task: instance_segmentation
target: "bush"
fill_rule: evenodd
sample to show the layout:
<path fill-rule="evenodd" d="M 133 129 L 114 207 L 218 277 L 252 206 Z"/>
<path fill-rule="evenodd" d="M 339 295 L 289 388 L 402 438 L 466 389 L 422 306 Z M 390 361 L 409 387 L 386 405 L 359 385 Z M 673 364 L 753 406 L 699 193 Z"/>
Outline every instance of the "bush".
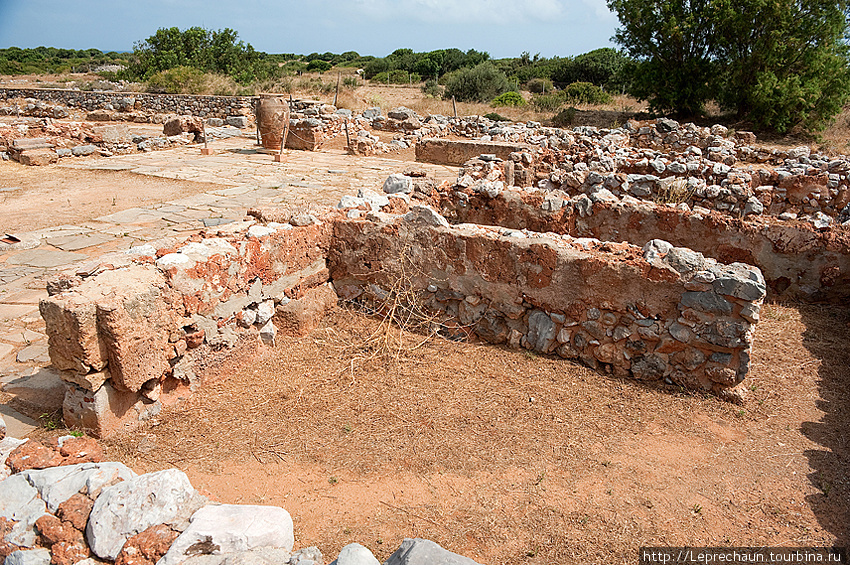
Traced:
<path fill-rule="evenodd" d="M 342 79 L 342 85 L 346 88 L 353 89 L 358 87 L 358 78 L 353 76 L 347 76 Z"/>
<path fill-rule="evenodd" d="M 372 83 L 383 84 L 408 84 L 412 82 L 421 82 L 421 76 L 415 73 L 409 73 L 403 70 L 393 70 L 388 72 L 381 72 L 373 76 L 370 80 Z"/>
<path fill-rule="evenodd" d="M 427 96 L 438 98 L 443 96 L 443 88 L 439 86 L 436 80 L 431 79 L 427 80 L 421 88 L 421 91 Z"/>
<path fill-rule="evenodd" d="M 562 110 L 552 118 L 552 122 L 556 127 L 563 128 L 570 127 L 574 122 L 575 117 L 578 110 L 573 107 L 569 107 Z"/>
<path fill-rule="evenodd" d="M 454 97 L 457 101 L 472 102 L 486 102 L 509 90 L 510 86 L 506 75 L 497 69 L 493 63 L 486 61 L 471 68 L 460 69 L 447 76 L 444 97 L 449 98 Z"/>
<path fill-rule="evenodd" d="M 611 95 L 592 83 L 584 82 L 576 82 L 567 86 L 561 93 L 564 100 L 573 103 L 580 103 L 596 105 L 601 104 L 608 104 L 614 99 Z"/>
<path fill-rule="evenodd" d="M 553 92 L 554 88 L 551 80 L 543 78 L 533 78 L 527 82 L 527 87 L 530 92 L 537 94 L 544 94 L 547 92 Z"/>
<path fill-rule="evenodd" d="M 323 73 L 331 69 L 333 65 L 329 62 L 321 59 L 314 59 L 309 62 L 306 68 L 307 72 L 314 72 L 314 71 Z"/>
<path fill-rule="evenodd" d="M 206 80 L 206 74 L 200 70 L 190 67 L 181 66 L 154 74 L 147 82 L 146 90 L 151 93 L 168 94 L 193 94 L 202 92 L 204 88 Z"/>
<path fill-rule="evenodd" d="M 511 119 L 500 115 L 498 113 L 492 112 L 494 113 L 489 113 L 484 115 L 483 117 L 491 120 L 499 122 L 500 121 L 512 121 Z"/>
<path fill-rule="evenodd" d="M 493 99 L 491 105 L 495 107 L 506 107 L 504 106 L 515 107 L 522 106 L 526 104 L 525 100 L 518 92 L 510 91 L 504 93 Z"/>
<path fill-rule="evenodd" d="M 533 97 L 532 104 L 535 109 L 540 112 L 556 112 L 566 103 L 561 93 L 552 93 L 554 94 L 538 95 Z"/>

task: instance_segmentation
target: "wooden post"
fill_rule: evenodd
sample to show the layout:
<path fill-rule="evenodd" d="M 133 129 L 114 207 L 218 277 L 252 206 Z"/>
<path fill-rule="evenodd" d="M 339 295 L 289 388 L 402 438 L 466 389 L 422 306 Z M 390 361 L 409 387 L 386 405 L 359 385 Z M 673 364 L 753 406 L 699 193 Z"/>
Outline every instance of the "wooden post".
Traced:
<path fill-rule="evenodd" d="M 346 121 L 344 122 L 344 126 L 348 151 L 351 152 L 352 150 L 350 139 L 348 123 L 348 119 L 346 117 Z"/>
<path fill-rule="evenodd" d="M 457 119 L 457 114 L 456 101 L 454 95 L 452 98 L 453 111 L 454 113 L 454 118 Z"/>
<path fill-rule="evenodd" d="M 288 117 L 284 125 L 284 130 L 282 136 L 279 153 L 274 156 L 274 162 L 283 162 L 284 152 L 286 142 L 288 135 L 289 126 L 290 122 Z M 290 101 L 288 102 L 288 106 L 291 114 L 292 101 L 291 100 L 291 93 L 290 95 Z"/>
<path fill-rule="evenodd" d="M 211 149 L 208 146 L 207 136 L 206 132 L 205 123 L 205 119 L 202 123 L 202 134 L 204 138 L 204 146 L 201 150 L 201 155 L 211 155 L 212 153 Z"/>
<path fill-rule="evenodd" d="M 341 72 L 338 72 L 338 78 L 336 86 L 336 91 L 335 93 L 333 105 L 336 107 L 337 106 L 338 96 L 340 88 Z"/>
<path fill-rule="evenodd" d="M 261 139 L 259 127 L 258 113 L 259 109 L 260 102 L 260 98 L 258 97 L 255 103 L 254 112 L 255 110 L 256 133 L 256 139 L 257 145 L 261 145 Z"/>

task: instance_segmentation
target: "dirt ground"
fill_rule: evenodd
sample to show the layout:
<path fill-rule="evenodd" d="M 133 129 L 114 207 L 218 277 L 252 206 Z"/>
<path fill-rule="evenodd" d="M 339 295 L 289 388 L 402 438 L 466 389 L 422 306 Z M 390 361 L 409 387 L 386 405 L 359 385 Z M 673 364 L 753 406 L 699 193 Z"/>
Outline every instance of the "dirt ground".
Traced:
<path fill-rule="evenodd" d="M 571 362 L 478 343 L 457 343 L 405 333 L 401 349 L 376 350 L 369 338 L 379 324 L 358 313 L 340 309 L 305 339 L 286 338 L 227 380 L 167 411 L 140 431 L 107 441 L 109 455 L 145 472 L 175 466 L 187 472 L 193 484 L 221 502 L 282 505 L 294 515 L 297 546 L 317 545 L 332 558 L 347 542 L 360 541 L 384 560 L 405 537 L 422 536 L 483 563 L 634 563 L 638 547 L 649 545 L 737 546 L 845 546 L 850 540 L 850 504 L 848 427 L 850 311 L 844 307 L 767 305 L 757 330 L 747 403 L 741 407 L 680 390 L 602 376 Z"/>

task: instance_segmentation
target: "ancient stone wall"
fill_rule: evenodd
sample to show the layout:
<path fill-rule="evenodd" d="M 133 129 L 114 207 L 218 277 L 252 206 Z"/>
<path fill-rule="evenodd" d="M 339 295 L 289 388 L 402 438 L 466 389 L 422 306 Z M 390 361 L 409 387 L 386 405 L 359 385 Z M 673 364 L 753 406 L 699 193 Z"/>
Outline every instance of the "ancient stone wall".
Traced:
<path fill-rule="evenodd" d="M 427 138 L 416 144 L 415 152 L 417 161 L 454 166 L 462 165 L 471 159 L 483 154 L 488 154 L 503 160 L 509 160 L 511 154 L 525 150 L 529 150 L 530 146 L 522 144 L 498 142 L 451 141 L 453 140 Z"/>
<path fill-rule="evenodd" d="M 52 89 L 14 88 L 0 88 L 0 100 L 9 100 L 21 98 L 31 98 L 87 111 L 100 110 L 117 110 L 127 112 L 142 110 L 151 113 L 189 115 L 204 117 L 226 118 L 230 116 L 252 115 L 256 97 L 213 96 L 139 93 L 135 92 L 87 91 Z"/>
<path fill-rule="evenodd" d="M 389 217 L 382 221 L 338 221 L 329 258 L 330 275 L 341 298 L 379 302 L 400 281 L 421 294 L 422 304 L 487 340 L 579 360 L 604 371 L 648 381 L 666 379 L 690 387 L 725 394 L 744 379 L 748 369 L 752 332 L 766 289 L 759 269 L 738 262 L 726 266 L 695 252 L 656 240 L 641 248 L 631 245 L 466 224 L 452 227 L 429 207 L 415 206 L 404 218 Z"/>
<path fill-rule="evenodd" d="M 742 262 L 760 267 L 773 298 L 813 301 L 844 301 L 850 294 L 850 230 L 841 226 L 817 229 L 807 222 L 797 221 L 784 222 L 765 217 L 758 221 L 743 221 L 718 212 L 696 211 L 638 200 L 630 196 L 603 198 L 581 194 L 571 198 L 562 191 L 547 192 L 536 190 L 508 189 L 496 190 L 489 184 L 490 190 L 455 187 L 434 192 L 428 200 L 453 223 L 473 223 L 564 234 L 616 242 L 627 241 L 641 246 L 654 239 L 663 239 L 677 246 L 687 247 L 723 262 Z"/>

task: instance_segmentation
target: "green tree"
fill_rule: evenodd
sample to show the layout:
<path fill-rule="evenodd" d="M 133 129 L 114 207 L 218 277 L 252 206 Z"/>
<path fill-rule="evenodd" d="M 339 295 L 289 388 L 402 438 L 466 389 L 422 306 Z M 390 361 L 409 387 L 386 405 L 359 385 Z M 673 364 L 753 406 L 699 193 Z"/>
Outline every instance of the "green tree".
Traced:
<path fill-rule="evenodd" d="M 631 80 L 630 92 L 641 99 L 648 100 L 653 110 L 663 112 L 671 111 L 687 116 L 700 113 L 708 100 L 715 99 L 725 108 L 736 112 L 739 118 L 751 119 L 758 126 L 784 131 L 799 124 L 814 128 L 820 127 L 840 110 L 847 98 L 850 87 L 850 59 L 845 41 L 848 35 L 847 0 L 608 0 L 609 7 L 618 14 L 621 25 L 614 38 L 636 61 L 625 66 L 625 75 Z"/>
<path fill-rule="evenodd" d="M 486 102 L 511 89 L 505 73 L 498 70 L 492 62 L 486 61 L 471 68 L 462 68 L 450 74 L 446 79 L 444 97 L 449 98 L 454 97 L 460 101 L 469 101 Z"/>

